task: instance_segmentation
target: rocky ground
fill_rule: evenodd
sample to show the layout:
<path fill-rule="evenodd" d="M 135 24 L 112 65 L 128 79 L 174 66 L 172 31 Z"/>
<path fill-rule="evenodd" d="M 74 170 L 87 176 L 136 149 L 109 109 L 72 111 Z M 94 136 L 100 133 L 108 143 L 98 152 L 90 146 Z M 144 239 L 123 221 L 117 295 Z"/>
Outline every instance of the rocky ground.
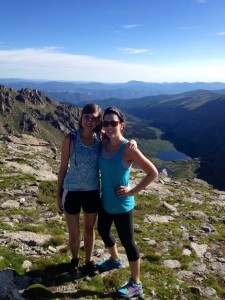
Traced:
<path fill-rule="evenodd" d="M 57 173 L 59 162 L 59 152 L 47 143 L 30 136 L 22 135 L 18 136 L 0 136 L 0 185 L 1 189 L 0 200 L 0 299 L 114 299 L 114 286 L 121 284 L 129 274 L 127 260 L 122 247 L 120 247 L 121 257 L 124 262 L 124 269 L 103 273 L 92 278 L 88 276 L 74 281 L 67 273 L 60 277 L 70 259 L 67 243 L 68 237 L 64 217 L 56 210 L 55 199 Z M 162 172 L 159 177 L 137 197 L 137 204 L 135 214 L 135 233 L 142 257 L 142 280 L 144 288 L 144 294 L 139 298 L 152 300 L 165 299 L 225 299 L 225 195 L 225 191 L 219 191 L 212 188 L 204 181 L 197 179 L 188 180 L 168 177 L 166 172 Z M 102 242 L 97 235 L 93 260 L 96 262 L 109 257 Z M 132 169 L 132 180 L 134 184 L 144 175 L 139 170 Z"/>

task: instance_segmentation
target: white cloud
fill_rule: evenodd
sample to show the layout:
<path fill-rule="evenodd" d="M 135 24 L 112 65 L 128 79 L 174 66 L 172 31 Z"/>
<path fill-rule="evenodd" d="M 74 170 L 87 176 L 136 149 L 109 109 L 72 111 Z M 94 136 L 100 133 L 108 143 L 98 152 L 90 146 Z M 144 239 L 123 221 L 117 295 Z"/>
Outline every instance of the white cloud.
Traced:
<path fill-rule="evenodd" d="M 118 48 L 120 51 L 125 53 L 132 54 L 136 54 L 149 53 L 149 50 L 147 49 L 143 49 L 127 48 Z"/>
<path fill-rule="evenodd" d="M 168 62 L 168 65 L 154 67 L 148 63 L 138 64 L 126 63 L 115 60 L 108 60 L 89 56 L 70 54 L 61 52 L 54 47 L 48 47 L 40 49 L 31 48 L 16 50 L 0 51 L 0 78 L 16 78 L 35 79 L 58 80 L 83 81 L 116 82 L 125 82 L 131 80 L 137 80 L 149 82 L 176 82 L 187 81 L 191 82 L 196 81 L 224 81 L 225 64 L 225 60 L 221 62 L 220 60 L 211 63 L 203 62 L 199 63 L 197 62 L 189 63 L 181 67 L 173 62 Z"/>
<path fill-rule="evenodd" d="M 123 25 L 121 26 L 125 29 L 131 29 L 136 28 L 142 26 L 141 24 L 129 24 L 125 25 Z"/>
<path fill-rule="evenodd" d="M 216 34 L 220 36 L 225 35 L 225 32 L 220 32 Z"/>
<path fill-rule="evenodd" d="M 151 67 L 146 67 L 142 65 L 125 63 L 114 60 L 108 60 L 90 56 L 76 55 L 60 52 L 53 47 L 39 49 L 29 48 L 20 50 L 0 51 L 0 77 L 5 78 L 5 77 L 36 78 L 54 80 L 79 80 L 94 81 L 111 82 L 124 81 L 128 74 L 139 73 L 144 68 L 151 70 Z"/>

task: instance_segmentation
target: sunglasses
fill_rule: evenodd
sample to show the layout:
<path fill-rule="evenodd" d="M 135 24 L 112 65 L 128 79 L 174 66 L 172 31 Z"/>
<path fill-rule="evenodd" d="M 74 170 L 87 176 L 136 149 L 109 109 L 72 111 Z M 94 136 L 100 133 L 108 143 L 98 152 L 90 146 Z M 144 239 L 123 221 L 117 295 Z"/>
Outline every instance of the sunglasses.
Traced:
<path fill-rule="evenodd" d="M 111 127 L 115 127 L 122 122 L 118 121 L 115 121 L 113 120 L 111 121 L 103 121 L 102 126 L 104 127 L 108 127 L 110 124 Z"/>

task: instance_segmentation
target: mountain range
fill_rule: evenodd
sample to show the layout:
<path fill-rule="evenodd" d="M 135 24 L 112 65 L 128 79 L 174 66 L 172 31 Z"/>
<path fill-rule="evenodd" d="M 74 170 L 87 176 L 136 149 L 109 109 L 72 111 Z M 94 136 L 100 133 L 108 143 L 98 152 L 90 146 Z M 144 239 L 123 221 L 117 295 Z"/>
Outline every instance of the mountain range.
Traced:
<path fill-rule="evenodd" d="M 162 129 L 164 133 L 163 138 L 171 140 L 177 149 L 185 153 L 193 158 L 198 158 L 201 162 L 198 172 L 198 176 L 212 184 L 219 189 L 225 189 L 225 179 L 224 175 L 225 165 L 225 94 L 222 90 L 215 91 L 203 90 L 194 90 L 178 94 L 163 94 L 138 98 L 124 99 L 113 97 L 101 99 L 95 99 L 94 102 L 99 104 L 103 108 L 113 105 L 119 106 L 124 111 L 128 114 L 143 120 L 150 126 Z M 0 88 L 0 133 L 4 134 L 15 133 L 30 133 L 36 136 L 57 144 L 61 141 L 63 135 L 70 130 L 76 127 L 80 116 L 80 107 L 91 100 L 84 95 L 79 94 L 80 98 L 76 105 L 56 101 L 42 92 L 35 89 L 27 88 L 23 88 L 18 91 L 2 85 Z M 132 132 L 135 133 L 135 123 Z"/>
<path fill-rule="evenodd" d="M 168 82 L 160 83 L 136 81 L 135 80 L 123 83 L 111 83 L 89 82 L 80 82 L 58 81 L 30 80 L 14 78 L 9 79 L 5 78 L 0 78 L 0 83 L 6 86 L 19 90 L 23 88 L 29 88 L 41 91 L 50 97 L 61 102 L 68 102 L 76 104 L 83 100 L 87 100 L 89 102 L 114 97 L 112 98 L 128 99 L 165 94 L 169 95 L 182 93 L 184 92 L 202 89 L 204 90 L 217 91 L 221 90 L 222 93 L 225 93 L 225 83 L 221 82 L 180 82 L 166 83 Z"/>

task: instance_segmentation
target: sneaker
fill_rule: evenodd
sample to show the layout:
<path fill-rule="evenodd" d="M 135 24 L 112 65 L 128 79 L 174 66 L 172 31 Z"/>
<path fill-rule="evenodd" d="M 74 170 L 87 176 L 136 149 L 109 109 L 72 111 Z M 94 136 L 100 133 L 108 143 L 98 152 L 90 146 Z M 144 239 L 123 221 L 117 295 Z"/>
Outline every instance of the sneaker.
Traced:
<path fill-rule="evenodd" d="M 84 276 L 88 275 L 93 276 L 99 274 L 99 272 L 96 265 L 95 265 L 93 261 L 88 261 L 90 262 L 86 262 L 84 266 L 83 266 L 81 271 Z"/>
<path fill-rule="evenodd" d="M 142 284 L 143 283 L 138 284 L 132 279 L 130 278 L 128 283 L 125 285 L 117 289 L 117 294 L 118 292 L 119 297 L 124 298 L 130 298 L 138 296 L 143 293 Z"/>
<path fill-rule="evenodd" d="M 73 269 L 78 267 L 79 262 L 79 258 L 72 258 L 70 264 L 70 266 L 69 266 L 72 271 Z"/>
<path fill-rule="evenodd" d="M 104 272 L 114 269 L 118 268 L 122 268 L 123 266 L 122 261 L 120 260 L 116 260 L 118 261 L 113 260 L 111 256 L 109 259 L 101 262 L 97 263 L 97 268 L 98 268 L 100 272 Z"/>
<path fill-rule="evenodd" d="M 70 263 L 69 270 L 68 270 L 71 275 L 72 276 L 74 280 L 81 277 L 81 272 L 79 268 L 78 267 L 79 262 L 79 258 L 72 258 Z"/>

